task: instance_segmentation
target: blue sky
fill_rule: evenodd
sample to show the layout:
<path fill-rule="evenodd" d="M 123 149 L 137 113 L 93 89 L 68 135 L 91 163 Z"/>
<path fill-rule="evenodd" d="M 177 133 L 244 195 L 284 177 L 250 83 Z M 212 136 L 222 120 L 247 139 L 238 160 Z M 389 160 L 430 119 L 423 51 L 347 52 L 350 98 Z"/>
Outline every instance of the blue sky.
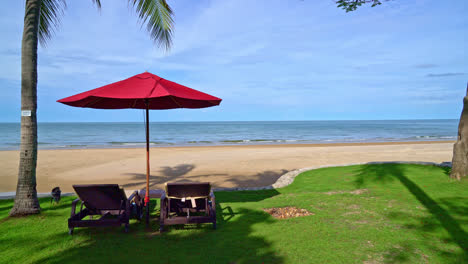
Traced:
<path fill-rule="evenodd" d="M 46 47 L 39 47 L 38 86 L 38 120 L 43 122 L 66 121 L 142 121 L 142 110 L 97 110 L 70 107 L 54 102 L 58 99 L 124 79 L 147 70 L 162 77 L 222 98 L 221 106 L 206 109 L 151 111 L 151 121 L 310 120 L 459 118 L 468 80 L 468 2 L 464 0 L 441 1 L 437 0 L 395 0 L 374 8 L 364 7 L 349 14 L 337 8 L 332 0 L 267 0 L 263 1 L 239 0 L 168 0 L 175 13 L 175 27 L 174 44 L 170 52 L 164 53 L 154 45 L 125 0 L 102 0 L 102 9 L 99 13 L 90 1 L 69 1 L 60 29 Z M 24 10 L 24 1 L 6 1 L 0 10 L 0 85 L 2 92 L 0 99 L 0 122 L 18 122 L 20 118 L 20 57 Z"/>

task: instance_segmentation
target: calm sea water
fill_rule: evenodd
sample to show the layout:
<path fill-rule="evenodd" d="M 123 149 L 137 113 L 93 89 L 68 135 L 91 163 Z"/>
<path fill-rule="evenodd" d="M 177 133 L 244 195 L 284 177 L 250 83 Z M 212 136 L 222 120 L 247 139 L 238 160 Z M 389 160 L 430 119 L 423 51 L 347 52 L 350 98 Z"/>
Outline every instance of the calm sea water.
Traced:
<path fill-rule="evenodd" d="M 225 122 L 166 122 L 150 123 L 150 139 L 152 146 L 187 145 L 228 145 L 261 144 L 305 143 L 378 142 L 401 141 L 455 140 L 457 135 L 458 120 L 397 120 L 375 121 L 301 121 Z M 39 149 L 82 148 L 125 147 L 145 146 L 145 130 L 144 123 L 40 123 L 38 127 Z M 0 123 L 0 150 L 7 150 L 19 149 L 20 137 L 20 123 Z"/>

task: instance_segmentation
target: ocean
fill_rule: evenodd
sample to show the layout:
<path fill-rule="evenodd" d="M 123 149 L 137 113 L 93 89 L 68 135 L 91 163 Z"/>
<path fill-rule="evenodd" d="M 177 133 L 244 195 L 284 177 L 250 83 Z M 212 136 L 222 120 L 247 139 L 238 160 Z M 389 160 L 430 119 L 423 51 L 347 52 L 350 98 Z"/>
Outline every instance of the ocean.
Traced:
<path fill-rule="evenodd" d="M 238 122 L 150 122 L 150 138 L 151 146 L 185 146 L 210 145 L 279 144 L 334 143 L 359 142 L 428 141 L 456 140 L 458 123 L 457 119 L 444 120 L 377 120 L 355 121 L 272 121 Z M 143 122 L 132 122 L 130 123 L 38 123 L 38 149 L 103 148 L 128 147 L 145 147 L 145 127 Z M 19 150 L 20 138 L 20 123 L 0 123 L 0 150 Z"/>

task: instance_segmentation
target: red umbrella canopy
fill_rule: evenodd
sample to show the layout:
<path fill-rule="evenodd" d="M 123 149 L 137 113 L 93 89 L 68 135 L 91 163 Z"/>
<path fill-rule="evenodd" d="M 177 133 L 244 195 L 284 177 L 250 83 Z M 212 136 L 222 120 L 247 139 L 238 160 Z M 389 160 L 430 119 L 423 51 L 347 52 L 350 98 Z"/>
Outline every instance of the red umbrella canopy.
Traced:
<path fill-rule="evenodd" d="M 167 80 L 148 72 L 133 76 L 127 79 L 69 97 L 58 100 L 58 102 L 72 106 L 102 109 L 122 109 L 127 108 L 146 109 L 146 151 L 147 155 L 146 178 L 146 190 L 149 190 L 149 178 L 150 173 L 149 150 L 149 109 L 197 108 L 204 108 L 219 105 L 222 99 L 210 95 Z M 149 205 L 149 191 L 145 192 L 145 202 L 148 207 Z M 149 220 L 149 207 L 147 208 L 147 224 Z"/>
<path fill-rule="evenodd" d="M 58 100 L 58 102 L 72 106 L 81 107 L 103 109 L 122 109 L 126 108 L 147 109 L 199 108 L 209 107 L 219 105 L 222 99 L 210 95 L 173 82 L 162 78 L 149 72 L 145 72 L 126 79 L 85 92 Z"/>

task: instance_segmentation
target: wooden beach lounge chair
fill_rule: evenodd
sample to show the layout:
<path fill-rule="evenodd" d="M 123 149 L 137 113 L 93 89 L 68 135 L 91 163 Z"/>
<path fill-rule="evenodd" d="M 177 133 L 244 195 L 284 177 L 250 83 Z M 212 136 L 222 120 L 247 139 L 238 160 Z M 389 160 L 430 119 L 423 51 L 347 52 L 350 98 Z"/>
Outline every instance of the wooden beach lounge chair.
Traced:
<path fill-rule="evenodd" d="M 204 223 L 213 223 L 213 228 L 216 229 L 216 220 L 215 197 L 211 189 L 210 183 L 206 182 L 202 183 L 166 183 L 165 193 L 161 196 L 160 211 L 160 231 L 162 232 L 165 225 Z"/>
<path fill-rule="evenodd" d="M 130 217 L 133 212 L 137 219 L 141 219 L 143 205 L 142 200 L 137 191 L 134 191 L 128 198 L 123 190 L 116 184 L 93 184 L 89 185 L 73 185 L 74 190 L 79 198 L 72 202 L 71 216 L 68 220 L 69 234 L 73 234 L 74 227 L 87 227 L 110 226 L 116 226 L 125 225 L 125 232 L 128 232 L 129 222 Z M 76 214 L 76 205 L 81 201 L 79 212 Z M 93 219 L 93 216 L 99 216 L 99 219 Z M 89 219 L 83 219 L 89 215 Z"/>

